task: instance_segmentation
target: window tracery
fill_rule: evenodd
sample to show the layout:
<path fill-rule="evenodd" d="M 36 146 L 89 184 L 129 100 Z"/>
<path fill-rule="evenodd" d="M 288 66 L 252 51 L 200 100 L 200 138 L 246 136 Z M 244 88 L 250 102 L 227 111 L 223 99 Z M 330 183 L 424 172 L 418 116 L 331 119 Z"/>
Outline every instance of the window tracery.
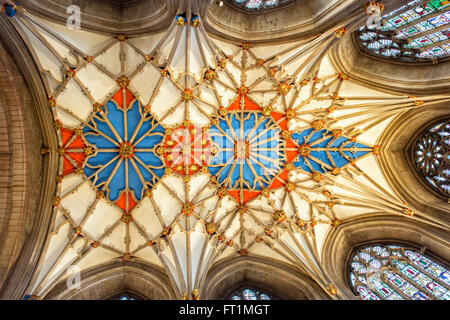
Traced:
<path fill-rule="evenodd" d="M 382 26 L 378 30 L 376 25 L 370 25 L 361 27 L 358 33 L 358 37 L 364 49 L 374 54 L 385 57 L 407 61 L 422 61 L 431 59 L 433 60 L 450 55 L 450 1 L 446 0 L 414 0 L 391 12 L 382 16 Z"/>
<path fill-rule="evenodd" d="M 238 290 L 237 290 L 231 294 L 229 299 L 232 300 L 273 300 L 271 296 L 268 294 L 263 292 L 258 289 L 248 287 L 244 287 Z"/>
<path fill-rule="evenodd" d="M 414 249 L 398 245 L 390 245 L 378 244 L 368 246 L 358 249 L 353 256 L 349 265 L 350 272 L 349 273 L 351 284 L 354 290 L 362 300 L 450 300 L 450 274 L 448 269 L 434 261 L 420 252 Z"/>
<path fill-rule="evenodd" d="M 285 3 L 289 1 L 290 0 L 232 0 L 233 3 L 238 6 L 244 9 L 249 10 L 257 10 L 273 8 Z"/>
<path fill-rule="evenodd" d="M 412 161 L 416 169 L 422 178 L 435 190 L 446 196 L 450 196 L 450 156 L 449 152 L 450 146 L 450 119 L 438 122 L 421 134 L 416 140 L 413 146 Z"/>

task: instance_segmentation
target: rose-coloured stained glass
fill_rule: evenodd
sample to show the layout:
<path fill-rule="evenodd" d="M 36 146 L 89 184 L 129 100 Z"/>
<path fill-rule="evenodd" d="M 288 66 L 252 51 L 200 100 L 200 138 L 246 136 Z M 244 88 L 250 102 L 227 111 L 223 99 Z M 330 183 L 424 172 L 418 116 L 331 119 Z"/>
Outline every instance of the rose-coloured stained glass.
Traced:
<path fill-rule="evenodd" d="M 433 299 L 442 300 L 450 300 L 450 287 L 448 281 L 449 270 L 436 263 L 429 257 L 413 249 L 389 245 L 375 245 L 361 248 L 356 251 L 350 263 L 350 282 L 356 293 L 362 300 L 429 300 Z"/>

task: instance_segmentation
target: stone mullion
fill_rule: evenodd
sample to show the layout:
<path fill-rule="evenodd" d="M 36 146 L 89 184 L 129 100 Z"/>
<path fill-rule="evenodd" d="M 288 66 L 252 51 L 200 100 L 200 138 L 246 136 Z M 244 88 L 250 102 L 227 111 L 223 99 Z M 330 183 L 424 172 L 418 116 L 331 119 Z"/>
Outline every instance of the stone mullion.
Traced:
<path fill-rule="evenodd" d="M 431 293 L 423 289 L 426 289 L 422 287 L 409 278 L 405 275 L 396 267 L 393 268 L 396 270 L 396 274 L 402 278 L 404 280 L 413 286 L 421 292 L 432 300 L 436 300 L 439 298 L 437 298 Z M 404 263 L 408 262 L 407 260 L 401 259 L 397 259 L 399 260 L 403 260 Z"/>

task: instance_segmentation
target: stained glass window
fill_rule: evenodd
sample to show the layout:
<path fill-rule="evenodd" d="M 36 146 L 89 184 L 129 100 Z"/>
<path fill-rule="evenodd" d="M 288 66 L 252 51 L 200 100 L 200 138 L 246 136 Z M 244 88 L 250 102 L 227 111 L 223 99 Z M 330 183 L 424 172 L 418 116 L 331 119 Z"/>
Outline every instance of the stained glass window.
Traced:
<path fill-rule="evenodd" d="M 251 10 L 266 9 L 276 7 L 281 4 L 286 3 L 292 1 L 290 0 L 231 0 L 233 3 L 244 9 Z"/>
<path fill-rule="evenodd" d="M 111 299 L 114 300 L 121 300 L 126 301 L 139 300 L 138 298 L 134 297 L 134 296 L 127 293 L 122 293 L 124 294 L 121 294 Z"/>
<path fill-rule="evenodd" d="M 450 0 L 414 0 L 389 13 L 382 16 L 382 20 L 381 25 L 377 26 L 376 23 L 369 23 L 359 29 L 358 37 L 365 49 L 374 54 L 406 61 L 420 61 L 434 59 L 444 57 L 450 55 Z"/>
<path fill-rule="evenodd" d="M 417 250 L 396 245 L 388 245 L 378 244 L 364 247 L 357 250 L 350 263 L 350 282 L 356 294 L 363 300 L 450 300 L 450 273 L 448 269 L 442 265 L 434 261 Z"/>
<path fill-rule="evenodd" d="M 412 150 L 413 164 L 422 178 L 435 190 L 447 197 L 450 195 L 450 156 L 449 152 L 450 148 L 450 119 L 438 122 L 428 129 L 417 138 Z"/>
<path fill-rule="evenodd" d="M 264 293 L 259 290 L 254 288 L 244 287 L 232 293 L 230 297 L 230 300 L 272 300 L 271 296 L 266 293 Z"/>

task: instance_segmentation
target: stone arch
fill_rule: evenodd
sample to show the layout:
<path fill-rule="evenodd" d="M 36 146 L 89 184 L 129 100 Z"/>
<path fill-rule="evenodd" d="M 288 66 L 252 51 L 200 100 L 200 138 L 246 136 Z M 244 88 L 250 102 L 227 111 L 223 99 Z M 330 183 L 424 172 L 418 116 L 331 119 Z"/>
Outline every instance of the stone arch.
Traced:
<path fill-rule="evenodd" d="M 176 299 L 177 296 L 174 290 L 169 284 L 171 283 L 165 271 L 157 266 L 139 261 L 124 262 L 120 261 L 112 261 L 96 267 L 85 270 L 80 274 L 81 278 L 80 289 L 68 289 L 66 281 L 66 278 L 57 283 L 42 299 L 47 300 L 107 300 L 119 295 L 125 291 L 143 300 L 165 300 Z"/>
<path fill-rule="evenodd" d="M 437 105 L 432 105 L 414 109 L 400 115 L 390 123 L 380 138 L 379 143 L 383 148 L 378 160 L 384 176 L 391 187 L 406 203 L 432 217 L 435 221 L 446 225 L 448 221 L 448 213 L 450 206 L 447 199 L 429 190 L 418 175 L 412 165 L 408 149 L 410 144 L 414 140 L 418 133 L 423 131 L 431 122 L 443 117 L 448 116 L 448 103 L 444 103 Z"/>
<path fill-rule="evenodd" d="M 363 217 L 355 217 L 348 220 L 338 228 L 333 229 L 328 235 L 323 244 L 322 261 L 327 273 L 330 277 L 335 285 L 346 299 L 356 299 L 349 282 L 348 267 L 349 262 L 355 249 L 366 244 L 377 242 L 381 242 L 402 244 L 420 249 L 425 249 L 425 253 L 440 261 L 450 261 L 450 254 L 448 250 L 449 244 L 446 229 L 427 225 L 417 220 L 411 223 L 411 220 L 404 217 L 379 213 L 371 216 Z"/>
<path fill-rule="evenodd" d="M 42 138 L 33 114 L 31 94 L 15 62 L 4 44 L 0 41 L 0 174 L 0 288 L 8 279 L 8 274 L 14 267 L 23 247 L 35 218 L 34 211 L 38 198 L 39 189 L 34 186 L 40 185 L 42 159 L 39 153 Z"/>
<path fill-rule="evenodd" d="M 211 300 L 218 300 L 227 299 L 232 292 L 244 286 L 248 286 L 257 288 L 272 296 L 286 300 L 300 300 L 329 299 L 329 297 L 313 279 L 303 273 L 298 269 L 292 266 L 282 262 L 254 256 L 250 257 L 240 257 L 225 259 L 214 264 L 207 275 L 202 289 L 200 290 L 202 299 Z"/>

